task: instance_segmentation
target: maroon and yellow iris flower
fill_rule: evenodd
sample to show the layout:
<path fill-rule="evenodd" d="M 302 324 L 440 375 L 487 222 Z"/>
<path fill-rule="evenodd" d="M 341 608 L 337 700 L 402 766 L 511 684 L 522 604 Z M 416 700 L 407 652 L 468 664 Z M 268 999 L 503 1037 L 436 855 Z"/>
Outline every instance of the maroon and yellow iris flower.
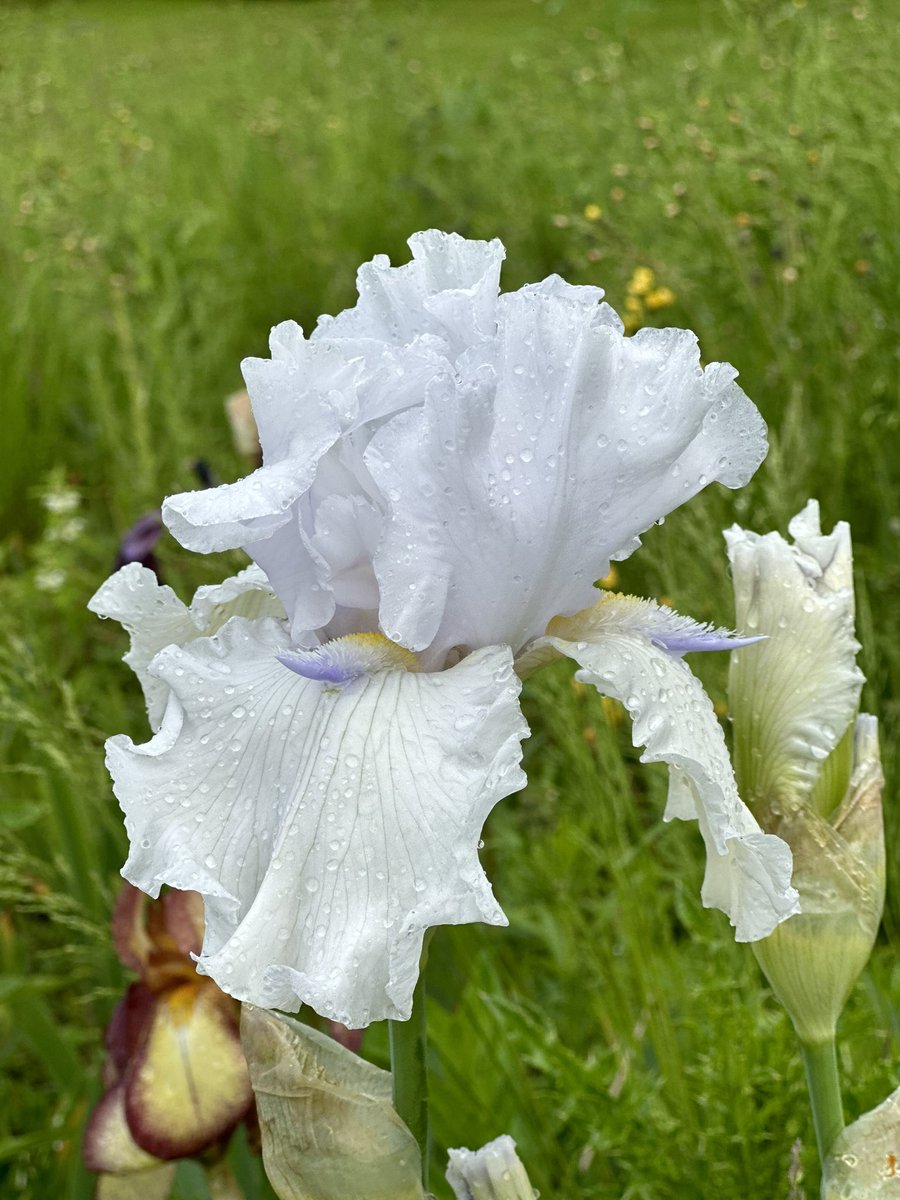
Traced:
<path fill-rule="evenodd" d="M 108 1057 L 105 1072 L 106 1091 L 91 1116 L 85 1133 L 84 1154 L 87 1167 L 104 1175 L 123 1176 L 140 1172 L 149 1191 L 167 1196 L 174 1160 L 206 1154 L 223 1147 L 233 1129 L 253 1110 L 253 1093 L 239 1038 L 239 1005 L 208 977 L 197 975 L 192 955 L 200 952 L 203 934 L 202 898 L 194 892 L 171 891 L 154 901 L 127 883 L 118 897 L 113 917 L 113 938 L 121 962 L 139 975 L 115 1010 L 106 1035 Z"/>

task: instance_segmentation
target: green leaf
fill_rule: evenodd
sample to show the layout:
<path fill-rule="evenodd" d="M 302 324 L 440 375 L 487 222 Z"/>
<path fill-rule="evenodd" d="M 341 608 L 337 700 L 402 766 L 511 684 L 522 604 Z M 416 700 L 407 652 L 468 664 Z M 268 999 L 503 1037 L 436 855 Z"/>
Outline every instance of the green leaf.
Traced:
<path fill-rule="evenodd" d="M 454 1012 L 460 1001 L 468 979 L 472 947 L 471 929 L 461 926 L 446 926 L 434 930 L 428 949 L 428 970 L 426 976 L 427 994 L 449 1012 Z"/>
<path fill-rule="evenodd" d="M 42 818 L 46 811 L 46 805 L 40 802 L 19 797 L 10 797 L 4 800 L 4 805 L 0 813 L 0 824 L 8 830 L 17 831 L 24 829 L 34 824 Z"/>
<path fill-rule="evenodd" d="M 35 1058 L 40 1061 L 57 1086 L 64 1092 L 79 1092 L 84 1084 L 84 1072 L 78 1057 L 46 1002 L 36 991 L 42 981 L 29 981 L 17 976 L 0 976 L 0 998 L 9 1012 L 12 1030 L 26 1045 Z"/>
<path fill-rule="evenodd" d="M 242 1041 L 257 1101 L 265 1168 L 279 1200 L 343 1200 L 357 1196 L 372 1200 L 424 1200 L 419 1149 L 414 1138 L 391 1106 L 391 1077 L 326 1036 L 290 1018 L 244 1004 L 242 1020 Z"/>

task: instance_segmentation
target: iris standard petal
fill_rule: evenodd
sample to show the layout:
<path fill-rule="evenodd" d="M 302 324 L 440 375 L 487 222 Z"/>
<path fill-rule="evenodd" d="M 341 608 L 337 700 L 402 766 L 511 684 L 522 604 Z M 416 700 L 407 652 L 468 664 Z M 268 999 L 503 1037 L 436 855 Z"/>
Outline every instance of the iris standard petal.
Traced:
<path fill-rule="evenodd" d="M 143 690 L 151 728 L 159 728 L 168 698 L 169 686 L 147 670 L 151 660 L 165 646 L 185 643 L 197 637 L 213 633 L 233 615 L 249 617 L 283 615 L 283 609 L 262 571 L 252 566 L 220 584 L 204 586 L 198 589 L 190 606 L 185 605 L 170 587 L 160 584 L 152 571 L 137 563 L 131 563 L 121 568 L 102 585 L 88 603 L 88 608 L 99 616 L 117 620 L 130 635 L 130 648 L 124 659 L 136 674 Z"/>
<path fill-rule="evenodd" d="M 429 649 L 428 662 L 436 666 L 452 647 L 507 643 L 517 650 L 542 632 L 553 615 L 574 612 L 591 603 L 594 581 L 606 574 L 610 559 L 630 553 L 642 532 L 715 479 L 733 488 L 747 481 L 766 454 L 765 426 L 756 409 L 734 382 L 736 371 L 725 363 L 701 368 L 696 338 L 687 330 L 647 330 L 627 339 L 613 311 L 570 288 L 530 287 L 499 298 L 497 336 L 458 363 L 456 375 L 433 381 L 422 406 L 395 416 L 376 431 L 365 458 L 389 505 L 389 518 L 374 563 L 381 590 L 381 626 L 390 637 L 416 650 Z"/>
<path fill-rule="evenodd" d="M 677 620 L 684 636 L 688 621 L 653 603 L 620 596 L 607 596 L 592 608 L 572 617 L 552 621 L 547 638 L 540 639 L 521 663 L 526 669 L 550 648 L 575 660 L 582 668 L 577 677 L 623 703 L 633 719 L 633 744 L 645 747 L 641 761 L 664 761 L 670 766 L 670 795 L 665 818 L 697 818 L 707 847 L 707 871 L 701 898 L 706 906 L 720 908 L 732 920 L 737 941 L 754 941 L 766 936 L 797 909 L 797 895 L 791 884 L 792 861 L 789 847 L 776 836 L 764 834 L 738 795 L 722 730 L 702 686 L 679 656 L 671 654 L 661 646 L 659 637 Z M 704 626 L 695 625 L 696 637 L 703 636 Z M 756 647 L 743 652 L 752 656 Z"/>
<path fill-rule="evenodd" d="M 493 331 L 500 270 L 506 252 L 500 240 L 484 241 L 466 239 L 456 234 L 430 230 L 413 235 L 408 241 L 413 255 L 412 261 L 400 267 L 392 267 L 386 255 L 379 255 L 359 268 L 357 276 L 358 304 L 334 317 L 322 317 L 312 339 L 364 338 L 404 345 L 425 334 L 447 341 L 450 353 Z"/>
<path fill-rule="evenodd" d="M 790 524 L 793 545 L 775 531 L 762 536 L 735 526 L 725 532 L 735 591 L 736 620 L 749 631 L 770 637 L 751 654 L 738 656 L 732 661 L 729 689 L 735 732 L 735 769 L 749 804 L 773 804 L 781 811 L 806 801 L 828 755 L 833 751 L 856 713 L 864 677 L 855 660 L 859 645 L 854 636 L 854 607 L 850 527 L 842 521 L 827 536 L 820 533 L 818 503 L 812 500 Z"/>
<path fill-rule="evenodd" d="M 312 484 L 319 458 L 337 440 L 339 429 L 335 420 L 332 427 L 323 433 L 320 440 L 312 445 L 304 445 L 302 454 L 271 464 L 266 463 L 251 475 L 234 483 L 178 494 L 165 499 L 162 510 L 163 518 L 172 535 L 186 548 L 205 553 L 215 552 L 238 547 L 246 547 L 269 538 L 292 519 L 294 505 Z"/>
<path fill-rule="evenodd" d="M 302 677 L 282 667 L 275 657 L 292 649 L 282 624 L 269 620 L 250 622 L 235 618 L 217 636 L 162 651 L 150 669 L 174 691 L 163 725 L 152 742 L 140 747 L 121 735 L 108 742 L 108 760 L 132 845 L 124 875 L 152 895 L 165 883 L 204 894 L 207 926 L 199 967 L 227 991 L 261 1006 L 291 1009 L 306 1001 L 323 1014 L 357 1029 L 376 1019 L 409 1017 L 424 931 L 432 925 L 481 921 L 506 923 L 479 862 L 476 850 L 484 820 L 496 801 L 523 786 L 520 741 L 528 732 L 517 704 L 518 685 L 508 648 L 485 648 L 437 676 L 391 669 L 336 685 Z"/>

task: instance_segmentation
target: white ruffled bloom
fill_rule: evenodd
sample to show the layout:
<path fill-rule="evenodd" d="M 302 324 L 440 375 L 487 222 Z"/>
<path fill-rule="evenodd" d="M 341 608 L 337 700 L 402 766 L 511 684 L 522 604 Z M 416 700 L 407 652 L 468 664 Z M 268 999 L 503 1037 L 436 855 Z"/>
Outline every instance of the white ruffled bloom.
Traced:
<path fill-rule="evenodd" d="M 693 333 L 647 329 L 628 339 L 599 289 L 569 286 L 556 276 L 512 294 L 498 293 L 503 246 L 431 231 L 412 238 L 413 262 L 396 270 L 381 256 L 359 269 L 357 306 L 319 324 L 308 340 L 292 321 L 273 329 L 270 358 L 243 364 L 264 455 L 261 469 L 237 483 L 169 498 L 163 516 L 182 545 L 204 552 L 242 546 L 265 574 L 247 572 L 185 609 L 138 568 L 125 568 L 103 586 L 93 605 L 132 630 L 132 658 L 160 724 L 149 744 L 112 737 L 107 756 L 132 843 L 124 875 L 152 895 L 165 883 L 204 894 L 208 924 L 199 966 L 229 992 L 260 1006 L 295 1009 L 301 1001 L 350 1026 L 409 1015 L 425 928 L 477 920 L 506 923 L 476 856 L 482 824 L 495 802 L 522 787 L 519 676 L 560 653 L 578 660 L 582 677 L 627 705 L 646 759 L 670 763 L 672 786 L 666 817 L 698 818 L 709 853 L 703 901 L 727 912 L 741 940 L 761 938 L 795 909 L 790 853 L 780 840 L 762 833 L 738 797 L 722 733 L 706 696 L 680 657 L 687 650 L 734 646 L 734 640 L 649 602 L 599 596 L 593 583 L 637 546 L 642 532 L 714 479 L 737 488 L 765 456 L 765 425 L 725 363 L 701 368 Z"/>

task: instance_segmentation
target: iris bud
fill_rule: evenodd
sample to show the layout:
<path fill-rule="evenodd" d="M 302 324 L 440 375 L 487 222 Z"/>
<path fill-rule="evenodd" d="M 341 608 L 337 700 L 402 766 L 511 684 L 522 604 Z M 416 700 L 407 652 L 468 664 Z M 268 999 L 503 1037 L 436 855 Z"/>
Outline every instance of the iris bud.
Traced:
<path fill-rule="evenodd" d="M 728 696 L 734 724 L 735 769 L 740 793 L 766 832 L 777 834 L 790 845 L 794 859 L 793 883 L 800 894 L 800 910 L 752 949 L 804 1044 L 830 1042 L 848 994 L 871 953 L 883 909 L 885 880 L 885 855 L 881 803 L 882 779 L 876 717 L 856 714 L 863 677 L 857 665 L 850 528 L 842 521 L 827 535 L 820 532 L 818 504 L 812 500 L 790 523 L 793 544 L 773 532 L 762 537 L 736 527 L 726 532 L 736 598 L 736 626 L 743 632 L 765 635 L 767 641 L 732 656 Z"/>
<path fill-rule="evenodd" d="M 449 1165 L 446 1176 L 458 1200 L 533 1200 L 537 1195 L 516 1152 L 515 1142 L 507 1135 L 502 1135 L 479 1150 L 453 1149 L 449 1150 Z"/>

